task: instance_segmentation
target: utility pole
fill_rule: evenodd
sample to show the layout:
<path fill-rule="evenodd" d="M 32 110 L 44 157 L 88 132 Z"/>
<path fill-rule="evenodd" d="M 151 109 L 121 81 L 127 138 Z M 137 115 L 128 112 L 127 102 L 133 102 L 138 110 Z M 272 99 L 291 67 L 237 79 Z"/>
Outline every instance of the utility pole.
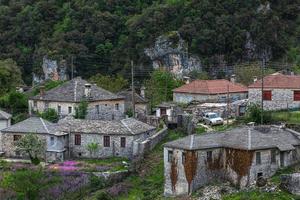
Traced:
<path fill-rule="evenodd" d="M 264 104 L 264 98 L 263 94 L 264 86 L 264 76 L 265 60 L 265 54 L 263 54 L 263 56 L 261 68 L 261 81 L 262 79 L 261 86 L 261 126 L 263 123 L 263 118 L 264 106 L 263 102 Z"/>
<path fill-rule="evenodd" d="M 74 63 L 73 65 L 74 59 L 72 54 L 71 59 L 71 81 L 74 77 Z"/>
<path fill-rule="evenodd" d="M 229 126 L 229 84 L 227 84 L 227 126 Z"/>
<path fill-rule="evenodd" d="M 131 72 L 132 86 L 131 85 L 132 89 L 132 105 L 133 115 L 134 119 L 136 117 L 135 114 L 135 95 L 134 80 L 134 69 L 133 62 L 131 59 Z"/>

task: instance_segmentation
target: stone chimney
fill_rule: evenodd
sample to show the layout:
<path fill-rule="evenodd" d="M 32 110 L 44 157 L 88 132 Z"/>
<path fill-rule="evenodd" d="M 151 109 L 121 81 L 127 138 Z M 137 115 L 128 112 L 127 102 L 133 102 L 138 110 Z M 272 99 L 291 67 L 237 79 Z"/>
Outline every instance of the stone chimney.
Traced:
<path fill-rule="evenodd" d="M 39 90 L 40 88 L 40 96 L 44 96 L 45 92 L 45 87 L 44 86 L 40 86 Z"/>
<path fill-rule="evenodd" d="M 91 84 L 85 84 L 84 93 L 84 94 L 86 98 L 90 98 L 91 96 Z"/>
<path fill-rule="evenodd" d="M 230 81 L 233 83 L 237 82 L 236 81 L 236 75 L 234 74 L 232 74 L 230 78 Z"/>
<path fill-rule="evenodd" d="M 140 94 L 144 99 L 145 97 L 145 89 L 146 89 L 143 85 L 140 89 Z"/>
<path fill-rule="evenodd" d="M 257 83 L 258 78 L 257 80 L 257 76 L 254 76 L 253 79 L 254 84 L 256 81 Z"/>
<path fill-rule="evenodd" d="M 185 84 L 189 84 L 191 82 L 191 78 L 187 76 L 185 76 L 184 75 L 183 80 L 185 83 Z"/>

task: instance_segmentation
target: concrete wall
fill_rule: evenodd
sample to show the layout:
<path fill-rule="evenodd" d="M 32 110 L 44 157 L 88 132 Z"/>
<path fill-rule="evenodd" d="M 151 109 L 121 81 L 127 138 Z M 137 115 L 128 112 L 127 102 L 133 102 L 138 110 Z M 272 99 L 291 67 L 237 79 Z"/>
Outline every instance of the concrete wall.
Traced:
<path fill-rule="evenodd" d="M 267 110 L 278 110 L 287 109 L 300 108 L 300 101 L 294 101 L 294 90 L 290 89 L 264 89 L 267 91 L 271 90 L 272 92 L 272 99 L 273 100 L 269 101 L 264 100 L 264 109 Z M 261 89 L 256 89 L 250 88 L 249 91 L 249 103 L 253 103 L 261 105 Z"/>
<path fill-rule="evenodd" d="M 226 102 L 227 96 L 227 94 L 208 95 L 204 94 L 197 94 L 179 93 L 175 93 L 174 91 L 173 96 L 173 101 L 179 103 L 188 103 L 192 101 L 207 102 Z M 229 93 L 230 99 L 238 100 L 242 99 L 246 99 L 248 97 L 248 93 Z"/>

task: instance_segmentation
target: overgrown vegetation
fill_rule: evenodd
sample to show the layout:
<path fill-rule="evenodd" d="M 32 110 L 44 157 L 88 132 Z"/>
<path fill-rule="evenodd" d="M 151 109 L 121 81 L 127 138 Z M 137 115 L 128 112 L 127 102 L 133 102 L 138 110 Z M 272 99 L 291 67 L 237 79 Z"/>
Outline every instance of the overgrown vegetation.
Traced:
<path fill-rule="evenodd" d="M 37 114 L 44 119 L 54 123 L 58 121 L 59 120 L 59 116 L 55 109 L 50 108 L 48 109 L 44 112 Z"/>
<path fill-rule="evenodd" d="M 78 107 L 75 108 L 75 119 L 84 119 L 86 118 L 88 105 L 87 101 L 81 101 L 78 106 Z"/>
<path fill-rule="evenodd" d="M 121 76 L 122 75 L 112 76 L 106 75 L 106 76 L 99 74 L 98 74 L 91 77 L 90 77 L 89 81 L 92 83 L 94 83 L 98 86 L 107 90 L 115 93 L 120 91 L 128 86 L 128 80 Z"/>

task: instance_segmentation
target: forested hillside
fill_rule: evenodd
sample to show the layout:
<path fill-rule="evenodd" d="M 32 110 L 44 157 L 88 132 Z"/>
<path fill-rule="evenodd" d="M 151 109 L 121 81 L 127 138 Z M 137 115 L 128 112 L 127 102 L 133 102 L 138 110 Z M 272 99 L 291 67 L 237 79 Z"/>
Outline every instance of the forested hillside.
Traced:
<path fill-rule="evenodd" d="M 141 71 L 149 72 L 151 65 L 149 58 L 144 54 L 144 49 L 151 47 L 158 36 L 174 31 L 179 31 L 181 37 L 187 42 L 189 54 L 194 54 L 200 57 L 205 68 L 218 67 L 216 59 L 221 57 L 229 64 L 259 59 L 263 52 L 267 52 L 269 58 L 276 61 L 284 59 L 291 52 L 295 54 L 299 53 L 300 18 L 299 13 L 300 0 L 287 0 L 283 1 L 277 0 L 265 1 L 253 0 L 249 1 L 241 0 L 162 0 L 158 1 L 146 0 L 71 0 L 67 1 L 59 0 L 41 0 L 37 1 L 31 0 L 0 0 L 0 59 L 12 58 L 21 69 L 25 82 L 30 82 L 32 72 L 39 72 L 43 56 L 47 55 L 55 59 L 65 59 L 70 63 L 73 56 L 77 75 L 88 77 L 97 73 L 107 74 L 116 73 L 128 75 L 131 58 L 139 66 Z"/>

